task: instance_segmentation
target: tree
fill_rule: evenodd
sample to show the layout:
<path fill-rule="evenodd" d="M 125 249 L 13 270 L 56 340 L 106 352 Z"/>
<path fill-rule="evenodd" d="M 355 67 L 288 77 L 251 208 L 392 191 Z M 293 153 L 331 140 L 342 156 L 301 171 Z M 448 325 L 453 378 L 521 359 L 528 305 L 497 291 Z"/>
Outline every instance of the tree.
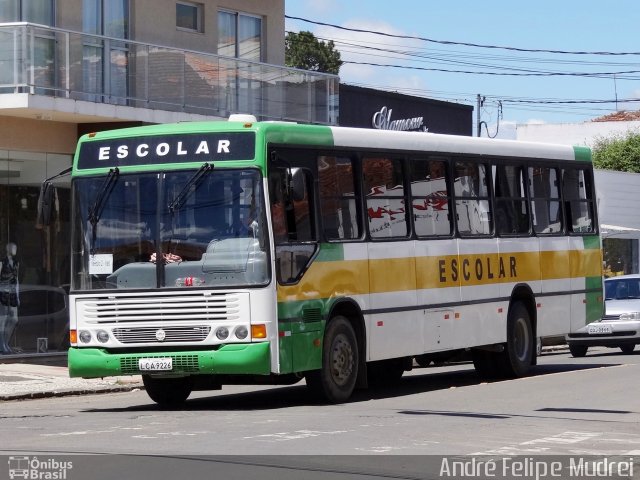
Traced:
<path fill-rule="evenodd" d="M 300 32 L 288 32 L 285 39 L 285 62 L 286 66 L 308 70 L 334 74 L 338 75 L 340 67 L 343 63 L 340 57 L 340 52 L 336 50 L 333 40 L 326 42 L 319 40 L 310 31 L 304 31 Z"/>
<path fill-rule="evenodd" d="M 640 173 L 640 134 L 631 132 L 624 136 L 616 136 L 597 140 L 593 147 L 592 151 L 594 166 L 601 169 Z"/>

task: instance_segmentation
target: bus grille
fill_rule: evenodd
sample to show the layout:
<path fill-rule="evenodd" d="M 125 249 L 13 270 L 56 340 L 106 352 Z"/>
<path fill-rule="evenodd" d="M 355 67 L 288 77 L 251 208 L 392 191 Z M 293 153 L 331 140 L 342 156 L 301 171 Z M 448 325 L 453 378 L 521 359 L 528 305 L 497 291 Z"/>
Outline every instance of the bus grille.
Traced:
<path fill-rule="evenodd" d="M 197 373 L 199 370 L 198 355 L 171 355 L 173 368 L 171 373 Z M 124 357 L 120 359 L 120 366 L 122 374 L 126 375 L 131 374 L 136 374 L 140 373 L 138 366 L 140 357 Z M 167 355 L 144 355 L 144 358 L 167 358 Z"/>
<path fill-rule="evenodd" d="M 248 293 L 240 293 L 183 292 L 173 295 L 124 295 L 85 298 L 77 299 L 76 303 L 78 314 L 89 324 L 114 324 L 135 322 L 138 324 L 146 322 L 157 324 L 167 322 L 188 322 L 192 324 L 207 323 L 213 321 L 235 321 L 249 319 L 249 302 Z"/>
<path fill-rule="evenodd" d="M 161 342 L 165 343 L 174 342 L 192 342 L 205 341 L 211 330 L 211 326 L 196 326 L 194 327 L 165 327 L 160 329 L 153 327 L 115 328 L 112 331 L 116 339 L 123 343 L 154 343 Z M 162 336 L 158 333 L 162 331 Z"/>

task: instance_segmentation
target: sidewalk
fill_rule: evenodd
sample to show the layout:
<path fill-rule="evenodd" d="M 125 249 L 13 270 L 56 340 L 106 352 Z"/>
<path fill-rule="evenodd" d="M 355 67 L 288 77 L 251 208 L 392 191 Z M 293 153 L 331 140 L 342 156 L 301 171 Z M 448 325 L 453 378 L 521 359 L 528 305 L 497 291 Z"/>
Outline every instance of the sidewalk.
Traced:
<path fill-rule="evenodd" d="M 6 363 L 0 365 L 0 402 L 10 400 L 31 399 L 60 396 L 129 391 L 143 387 L 141 376 L 131 376 L 113 377 L 93 379 L 69 378 L 67 366 L 38 365 L 23 363 Z"/>

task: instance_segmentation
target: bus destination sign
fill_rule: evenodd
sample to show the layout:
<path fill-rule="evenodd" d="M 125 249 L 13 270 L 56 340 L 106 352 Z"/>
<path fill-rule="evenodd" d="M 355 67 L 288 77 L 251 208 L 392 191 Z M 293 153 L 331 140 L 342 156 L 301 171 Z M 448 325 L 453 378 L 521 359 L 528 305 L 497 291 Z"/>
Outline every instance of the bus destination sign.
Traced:
<path fill-rule="evenodd" d="M 104 140 L 88 141 L 82 143 L 79 154 L 77 168 L 86 169 L 108 167 L 119 167 L 133 165 L 145 165 L 192 162 L 209 162 L 235 160 L 252 160 L 255 155 L 255 132 L 227 132 L 221 133 L 178 134 L 122 138 Z"/>

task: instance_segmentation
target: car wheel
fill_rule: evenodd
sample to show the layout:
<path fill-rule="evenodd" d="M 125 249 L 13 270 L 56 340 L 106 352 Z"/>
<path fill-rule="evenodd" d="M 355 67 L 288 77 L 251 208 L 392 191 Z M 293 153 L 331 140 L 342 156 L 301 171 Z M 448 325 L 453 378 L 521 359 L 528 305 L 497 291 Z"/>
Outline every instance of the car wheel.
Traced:
<path fill-rule="evenodd" d="M 577 358 L 586 356 L 588 350 L 588 346 L 584 345 L 580 345 L 570 344 L 569 347 L 570 352 L 573 357 Z"/>
<path fill-rule="evenodd" d="M 622 345 L 619 347 L 624 354 L 631 354 L 633 353 L 635 348 L 635 344 L 625 344 L 627 345 Z"/>

